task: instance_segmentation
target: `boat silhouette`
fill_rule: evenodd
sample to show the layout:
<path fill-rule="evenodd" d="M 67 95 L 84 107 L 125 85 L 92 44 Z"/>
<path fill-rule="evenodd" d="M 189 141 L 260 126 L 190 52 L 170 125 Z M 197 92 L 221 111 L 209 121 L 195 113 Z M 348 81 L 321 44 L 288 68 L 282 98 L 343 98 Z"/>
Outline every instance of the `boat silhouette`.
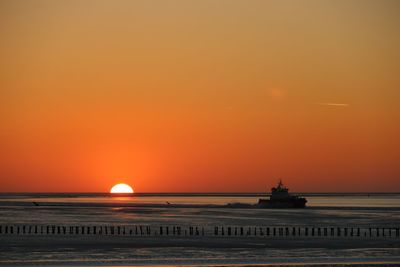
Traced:
<path fill-rule="evenodd" d="M 307 202 L 306 198 L 297 196 L 295 195 L 291 195 L 288 188 L 284 186 L 281 180 L 279 180 L 277 187 L 275 187 L 271 188 L 271 194 L 269 199 L 259 199 L 257 206 L 259 208 L 303 208 L 305 207 Z"/>

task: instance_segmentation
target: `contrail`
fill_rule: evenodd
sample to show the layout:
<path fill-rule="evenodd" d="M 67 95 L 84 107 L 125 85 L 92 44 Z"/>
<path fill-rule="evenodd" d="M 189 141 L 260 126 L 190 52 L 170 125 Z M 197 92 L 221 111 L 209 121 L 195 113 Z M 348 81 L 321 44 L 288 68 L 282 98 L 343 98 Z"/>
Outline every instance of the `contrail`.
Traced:
<path fill-rule="evenodd" d="M 316 104 L 324 106 L 331 106 L 344 107 L 348 107 L 349 105 L 350 104 L 342 103 L 327 103 L 323 102 L 321 103 L 316 103 Z"/>

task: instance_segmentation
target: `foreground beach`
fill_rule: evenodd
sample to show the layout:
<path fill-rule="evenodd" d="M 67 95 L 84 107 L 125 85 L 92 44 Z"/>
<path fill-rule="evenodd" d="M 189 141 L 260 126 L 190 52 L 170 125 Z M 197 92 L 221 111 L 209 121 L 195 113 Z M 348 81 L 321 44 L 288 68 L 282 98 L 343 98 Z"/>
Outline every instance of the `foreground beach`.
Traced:
<path fill-rule="evenodd" d="M 7 234 L 4 234 L 5 227 L 3 224 L 0 236 L 0 249 L 2 253 L 0 259 L 1 265 L 79 265 L 86 266 L 113 265 L 117 266 L 124 265 L 161 265 L 256 266 L 350 266 L 354 265 L 363 266 L 367 263 L 371 266 L 397 266 L 400 262 L 400 237 L 396 236 L 396 229 L 392 229 L 390 236 L 388 229 L 367 237 L 368 229 L 361 229 L 359 236 L 357 231 L 347 231 L 346 236 L 337 236 L 337 229 L 331 236 L 329 231 L 316 231 L 323 228 L 315 228 L 314 236 L 311 236 L 311 228 L 294 227 L 294 232 L 285 232 L 283 227 L 270 227 L 267 235 L 267 228 L 243 227 L 206 227 L 196 232 L 196 227 L 182 227 L 179 237 L 176 232 L 172 232 L 173 227 L 126 226 L 94 226 L 67 227 L 59 226 L 40 227 L 26 226 L 13 226 L 11 235 L 11 226 L 7 226 Z M 233 232 L 242 228 L 246 230 L 241 236 L 239 231 Z M 306 229 L 310 230 L 309 235 L 305 237 Z M 139 227 L 144 230 L 134 233 Z M 265 229 L 260 236 L 260 229 Z M 107 235 L 103 229 L 108 228 Z M 71 229 L 72 234 L 67 233 Z M 382 232 L 387 233 L 384 237 Z"/>

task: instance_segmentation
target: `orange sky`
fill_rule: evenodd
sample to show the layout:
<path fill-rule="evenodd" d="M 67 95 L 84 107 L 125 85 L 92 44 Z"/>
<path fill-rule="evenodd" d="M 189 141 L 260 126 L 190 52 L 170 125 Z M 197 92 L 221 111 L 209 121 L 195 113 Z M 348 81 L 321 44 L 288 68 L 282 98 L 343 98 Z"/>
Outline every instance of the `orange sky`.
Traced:
<path fill-rule="evenodd" d="M 0 192 L 104 192 L 117 182 L 129 183 L 138 192 L 233 192 L 266 191 L 281 177 L 293 191 L 325 192 L 340 191 L 400 191 L 400 15 L 400 2 L 359 0 L 261 1 L 250 0 L 236 1 L 121 1 L 27 1 L 1 0 L 0 8 Z"/>

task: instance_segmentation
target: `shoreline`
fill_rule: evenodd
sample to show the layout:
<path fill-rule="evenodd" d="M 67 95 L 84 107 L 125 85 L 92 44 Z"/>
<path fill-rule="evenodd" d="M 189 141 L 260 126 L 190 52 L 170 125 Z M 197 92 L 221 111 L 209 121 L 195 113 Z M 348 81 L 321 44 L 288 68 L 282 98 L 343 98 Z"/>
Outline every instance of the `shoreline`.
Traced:
<path fill-rule="evenodd" d="M 183 262 L 172 262 L 169 260 L 166 261 L 162 260 L 145 263 L 142 261 L 138 261 L 134 262 L 121 260 L 122 261 L 111 261 L 109 262 L 99 261 L 65 262 L 67 261 L 53 262 L 45 262 L 41 261 L 33 262 L 9 262 L 1 266 L 7 266 L 20 267 L 27 266 L 31 267 L 36 266 L 59 267 L 74 266 L 98 266 L 121 267 L 161 267 L 159 266 L 168 267 L 198 267 L 202 266 L 213 267 L 271 267 L 275 266 L 278 267 L 290 267 L 294 266 L 299 267 L 392 267 L 399 266 L 400 260 L 388 260 L 371 258 L 370 262 L 365 259 L 352 261 L 349 259 L 336 260 L 326 259 L 319 262 L 306 260 L 302 262 L 271 260 L 269 262 L 261 263 L 227 263 L 221 262 L 209 263 L 194 261 L 193 263 Z"/>
<path fill-rule="evenodd" d="M 315 237 L 311 238 L 303 237 L 256 237 L 252 236 L 246 237 L 222 237 L 200 236 L 196 237 L 186 236 L 182 237 L 162 236 L 97 236 L 93 235 L 79 236 L 65 235 L 67 236 L 54 236 L 50 235 L 34 236 L 30 235 L 20 236 L 4 235 L 0 237 L 0 248 L 4 249 L 10 246 L 23 248 L 40 247 L 46 248 L 50 246 L 65 247 L 70 247 L 111 248 L 115 247 L 136 248 L 163 248 L 167 247 L 171 248 L 180 247 L 205 248 L 258 248 L 291 249 L 307 249 L 311 248 L 332 249 L 349 249 L 372 248 L 400 248 L 400 239 L 396 238 L 375 238 L 371 239 L 359 238 L 350 238 L 336 237 L 332 238 Z"/>

